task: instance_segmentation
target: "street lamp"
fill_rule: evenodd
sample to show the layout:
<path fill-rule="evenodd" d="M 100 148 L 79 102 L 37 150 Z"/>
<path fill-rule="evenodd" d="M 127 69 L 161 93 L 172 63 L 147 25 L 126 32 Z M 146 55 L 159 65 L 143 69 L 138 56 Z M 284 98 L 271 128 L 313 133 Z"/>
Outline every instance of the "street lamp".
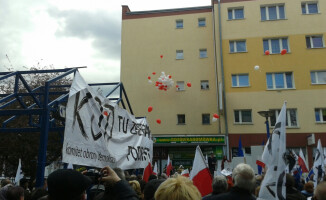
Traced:
<path fill-rule="evenodd" d="M 262 116 L 263 117 L 265 117 L 266 121 L 265 121 L 267 133 L 267 138 L 268 140 L 270 135 L 269 128 L 269 122 L 268 118 L 274 115 L 275 113 L 272 111 L 258 111 L 258 114 Z"/>

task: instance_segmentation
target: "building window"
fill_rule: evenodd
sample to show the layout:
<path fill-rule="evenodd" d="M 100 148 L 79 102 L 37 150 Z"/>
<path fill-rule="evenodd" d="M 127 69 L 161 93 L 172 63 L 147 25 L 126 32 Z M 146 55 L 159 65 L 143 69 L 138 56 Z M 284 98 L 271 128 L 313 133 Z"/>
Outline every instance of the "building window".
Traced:
<path fill-rule="evenodd" d="M 184 91 L 185 89 L 184 85 L 184 81 L 178 81 L 176 82 L 177 84 L 177 91 Z"/>
<path fill-rule="evenodd" d="M 210 124 L 210 114 L 202 114 L 202 124 Z"/>
<path fill-rule="evenodd" d="M 230 51 L 230 53 L 245 52 L 247 51 L 246 46 L 246 41 L 244 40 L 240 40 L 242 41 L 229 41 Z"/>
<path fill-rule="evenodd" d="M 183 20 L 176 20 L 176 28 L 178 29 L 182 29 L 183 27 Z"/>
<path fill-rule="evenodd" d="M 184 59 L 183 50 L 177 50 L 176 53 L 176 59 Z"/>
<path fill-rule="evenodd" d="M 286 112 L 286 126 L 289 127 L 298 127 L 297 118 L 297 110 L 295 109 L 287 109 Z M 271 110 L 269 111 L 273 111 L 274 115 L 273 114 L 270 118 L 271 124 L 271 126 L 275 126 L 276 121 L 281 110 L 279 109 L 275 109 L 277 110 Z"/>
<path fill-rule="evenodd" d="M 244 8 L 229 8 L 228 11 L 228 19 L 231 20 L 240 19 L 244 19 Z"/>
<path fill-rule="evenodd" d="M 314 84 L 326 84 L 326 71 L 313 71 L 310 73 L 311 77 L 311 83 Z"/>
<path fill-rule="evenodd" d="M 247 74 L 235 74 L 237 75 L 232 75 L 232 87 L 248 87 L 249 85 L 249 75 Z"/>
<path fill-rule="evenodd" d="M 290 89 L 294 88 L 294 85 L 293 76 L 292 72 L 286 72 L 284 73 L 266 73 L 267 87 L 269 89 Z"/>
<path fill-rule="evenodd" d="M 235 123 L 245 124 L 246 123 L 252 123 L 252 119 L 251 110 L 234 110 Z"/>
<path fill-rule="evenodd" d="M 317 2 L 305 2 L 301 4 L 302 12 L 302 14 L 317 14 L 318 12 L 318 6 Z"/>
<path fill-rule="evenodd" d="M 306 44 L 307 48 L 322 48 L 324 47 L 323 36 L 306 36 Z"/>
<path fill-rule="evenodd" d="M 319 109 L 315 109 L 315 116 L 316 122 L 322 123 L 326 123 L 326 108 L 317 108 Z"/>
<path fill-rule="evenodd" d="M 264 52 L 268 51 L 267 50 L 272 54 L 280 54 L 283 49 L 286 49 L 288 53 L 289 51 L 288 38 L 277 38 L 273 39 L 265 39 L 263 40 L 263 44 Z"/>
<path fill-rule="evenodd" d="M 185 124 L 185 114 L 177 114 L 177 124 Z"/>
<path fill-rule="evenodd" d="M 207 58 L 207 49 L 201 49 L 199 50 L 200 58 Z"/>
<path fill-rule="evenodd" d="M 206 19 L 204 18 L 199 18 L 198 21 L 198 26 L 201 27 L 205 27 L 206 25 Z"/>
<path fill-rule="evenodd" d="M 209 88 L 209 81 L 208 80 L 205 80 L 201 81 L 201 89 L 204 90 L 208 90 Z"/>
<path fill-rule="evenodd" d="M 280 5 L 276 5 L 264 6 L 261 7 L 261 19 L 262 21 L 275 20 L 285 19 L 285 13 L 284 4 Z"/>

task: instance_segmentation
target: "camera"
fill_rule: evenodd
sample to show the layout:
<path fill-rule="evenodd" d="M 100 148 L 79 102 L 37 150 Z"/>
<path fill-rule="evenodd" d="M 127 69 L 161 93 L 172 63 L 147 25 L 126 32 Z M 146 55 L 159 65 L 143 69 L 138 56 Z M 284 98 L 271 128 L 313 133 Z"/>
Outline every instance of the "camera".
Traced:
<path fill-rule="evenodd" d="M 93 185 L 94 184 L 99 184 L 99 180 L 102 176 L 103 174 L 99 171 L 95 169 L 90 169 L 85 173 L 83 174 L 88 177 L 92 180 Z"/>

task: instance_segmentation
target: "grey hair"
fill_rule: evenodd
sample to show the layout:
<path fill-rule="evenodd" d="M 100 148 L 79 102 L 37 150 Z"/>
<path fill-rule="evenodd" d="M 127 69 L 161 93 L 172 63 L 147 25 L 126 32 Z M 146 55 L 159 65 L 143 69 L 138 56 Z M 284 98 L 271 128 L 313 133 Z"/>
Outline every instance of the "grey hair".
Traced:
<path fill-rule="evenodd" d="M 249 165 L 242 163 L 240 165 L 239 163 L 233 171 L 234 186 L 250 191 L 251 191 L 254 189 L 255 185 L 255 175 L 254 171 Z"/>
<path fill-rule="evenodd" d="M 320 182 L 317 186 L 314 192 L 314 196 L 315 196 L 317 200 L 326 200 L 326 182 L 324 181 L 322 182 Z"/>
<path fill-rule="evenodd" d="M 225 176 L 215 176 L 212 183 L 213 194 L 218 194 L 223 193 L 227 191 L 228 187 L 227 181 Z"/>

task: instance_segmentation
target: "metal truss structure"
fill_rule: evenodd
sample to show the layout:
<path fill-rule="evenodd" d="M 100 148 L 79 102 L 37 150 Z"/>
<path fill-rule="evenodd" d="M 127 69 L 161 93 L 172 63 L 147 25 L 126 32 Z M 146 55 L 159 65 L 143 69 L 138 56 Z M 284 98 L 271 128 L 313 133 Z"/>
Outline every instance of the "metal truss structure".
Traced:
<path fill-rule="evenodd" d="M 11 133 L 25 133 L 40 132 L 40 143 L 38 153 L 36 187 L 41 187 L 44 183 L 44 174 L 46 163 L 46 158 L 48 135 L 49 132 L 55 132 L 64 133 L 64 120 L 57 115 L 59 112 L 61 105 L 65 105 L 68 100 L 70 84 L 65 85 L 61 85 L 60 81 L 69 76 L 74 75 L 78 68 L 55 69 L 47 70 L 15 71 L 16 72 L 0 72 L 0 85 L 10 84 L 10 79 L 14 79 L 13 92 L 7 93 L 4 91 L 0 91 L 0 134 Z M 95 86 L 99 87 L 104 86 L 109 86 L 114 87 L 104 96 L 120 105 L 125 109 L 127 104 L 130 113 L 133 114 L 133 112 L 123 85 L 121 82 L 116 82 L 112 83 L 104 83 L 88 84 L 91 86 Z M 26 75 L 45 74 L 51 74 L 51 79 L 46 81 L 43 85 L 33 88 L 29 85 L 29 81 Z M 28 123 L 27 127 L 15 127 L 15 120 L 22 116 L 28 117 Z M 115 94 L 119 91 L 119 95 Z M 61 124 L 57 122 L 61 120 Z"/>

